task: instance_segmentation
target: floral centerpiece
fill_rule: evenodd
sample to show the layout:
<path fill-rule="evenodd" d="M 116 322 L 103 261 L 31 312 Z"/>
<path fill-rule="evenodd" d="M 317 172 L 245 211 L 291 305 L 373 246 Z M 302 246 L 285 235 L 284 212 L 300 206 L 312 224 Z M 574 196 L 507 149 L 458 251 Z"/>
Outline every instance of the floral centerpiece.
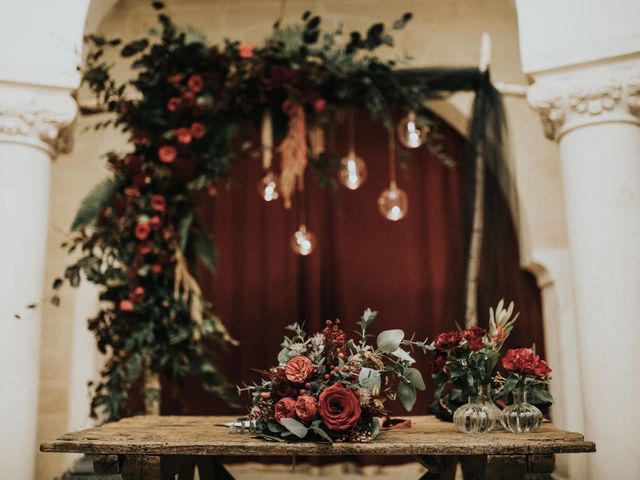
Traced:
<path fill-rule="evenodd" d="M 432 360 L 432 376 L 436 383 L 435 398 L 440 411 L 450 412 L 449 419 L 454 409 L 449 406 L 447 399 L 455 393 L 462 404 L 469 398 L 478 396 L 489 395 L 486 391 L 492 382 L 492 374 L 498 362 L 501 348 L 511 332 L 519 314 L 514 314 L 514 305 L 512 301 L 506 309 L 502 299 L 494 309 L 490 307 L 489 324 L 489 329 L 474 327 L 442 333 L 433 341 L 434 356 Z"/>
<path fill-rule="evenodd" d="M 403 331 L 398 329 L 383 331 L 377 337 L 375 346 L 371 345 L 368 329 L 378 313 L 367 309 L 361 317 L 358 340 L 348 339 L 339 321 L 328 320 L 323 331 L 309 336 L 298 323 L 287 327 L 294 335 L 285 338 L 278 356 L 278 364 L 265 372 L 262 382 L 238 389 L 250 392 L 253 406 L 244 420 L 254 422 L 260 433 L 257 437 L 273 441 L 285 441 L 289 439 L 314 439 L 332 442 L 337 441 L 367 442 L 375 438 L 380 430 L 380 418 L 388 416 L 384 401 L 398 398 L 409 412 L 416 401 L 416 390 L 425 390 L 425 385 L 420 371 L 412 366 L 415 362 L 408 350 L 402 347 L 416 347 L 424 351 L 431 348 L 426 342 L 406 339 Z"/>

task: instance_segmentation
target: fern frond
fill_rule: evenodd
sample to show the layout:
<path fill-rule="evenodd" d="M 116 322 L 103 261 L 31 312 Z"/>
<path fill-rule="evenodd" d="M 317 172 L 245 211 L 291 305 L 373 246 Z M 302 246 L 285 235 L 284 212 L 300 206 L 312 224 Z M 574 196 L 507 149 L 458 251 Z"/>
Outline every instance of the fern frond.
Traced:
<path fill-rule="evenodd" d="M 86 195 L 82 201 L 71 226 L 71 230 L 76 230 L 90 225 L 94 223 L 105 208 L 110 205 L 118 182 L 115 177 L 107 177 L 94 187 L 94 189 Z"/>

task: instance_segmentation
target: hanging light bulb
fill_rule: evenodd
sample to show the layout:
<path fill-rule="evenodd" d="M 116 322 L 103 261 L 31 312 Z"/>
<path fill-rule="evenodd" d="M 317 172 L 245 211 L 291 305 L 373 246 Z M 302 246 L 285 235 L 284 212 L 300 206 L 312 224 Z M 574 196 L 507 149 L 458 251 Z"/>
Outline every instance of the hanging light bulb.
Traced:
<path fill-rule="evenodd" d="M 408 197 L 405 191 L 392 184 L 390 187 L 382 192 L 378 199 L 378 205 L 380 213 L 388 220 L 393 221 L 397 221 L 405 217 L 408 212 Z"/>
<path fill-rule="evenodd" d="M 315 235 L 308 231 L 305 225 L 301 224 L 298 230 L 293 234 L 291 238 L 290 245 L 294 253 L 302 256 L 306 256 L 313 252 L 317 242 L 316 241 Z"/>
<path fill-rule="evenodd" d="M 351 190 L 356 190 L 364 183 L 367 177 L 367 169 L 366 164 L 363 159 L 356 154 L 355 147 L 355 134 L 354 130 L 355 126 L 353 110 L 350 110 L 348 120 L 348 143 L 349 153 L 341 159 L 340 166 L 338 173 L 338 179 L 342 185 Z"/>
<path fill-rule="evenodd" d="M 367 170 L 366 163 L 352 151 L 345 157 L 341 159 L 340 168 L 338 172 L 338 178 L 341 184 L 351 190 L 355 190 L 361 186 L 365 181 L 367 177 Z"/>
<path fill-rule="evenodd" d="M 259 181 L 257 189 L 259 194 L 265 201 L 270 202 L 275 200 L 279 198 L 278 182 L 278 178 L 270 169 L 263 178 Z"/>
<path fill-rule="evenodd" d="M 397 221 L 403 218 L 407 215 L 409 206 L 407 192 L 397 187 L 396 176 L 396 163 L 395 140 L 392 130 L 388 130 L 389 173 L 390 183 L 389 188 L 383 191 L 378 198 L 378 208 L 383 217 L 391 221 Z"/>
<path fill-rule="evenodd" d="M 399 122 L 397 130 L 399 139 L 402 145 L 407 148 L 417 148 L 425 143 L 429 129 L 418 124 L 415 114 L 411 111 Z"/>

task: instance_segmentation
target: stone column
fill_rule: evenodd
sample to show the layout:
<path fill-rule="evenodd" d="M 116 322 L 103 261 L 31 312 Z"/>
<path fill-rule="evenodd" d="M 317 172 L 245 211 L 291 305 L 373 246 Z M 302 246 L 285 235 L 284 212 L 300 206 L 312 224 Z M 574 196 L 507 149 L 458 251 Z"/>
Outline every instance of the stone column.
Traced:
<path fill-rule="evenodd" d="M 577 317 L 577 338 L 583 394 L 585 436 L 597 443 L 598 454 L 589 456 L 589 478 L 626 479 L 635 478 L 640 470 L 640 458 L 637 454 L 637 440 L 640 436 L 640 384 L 638 380 L 640 319 L 640 58 L 628 57 L 624 60 L 595 62 L 538 75 L 528 94 L 529 103 L 539 112 L 547 137 L 559 143 L 562 165 Z"/>
<path fill-rule="evenodd" d="M 62 147 L 66 136 L 60 132 L 74 120 L 77 108 L 69 90 L 0 81 L 0 322 L 0 378 L 2 395 L 0 395 L 0 430 L 5 437 L 0 450 L 0 463 L 3 477 L 18 480 L 30 480 L 34 478 L 38 400 L 40 344 L 40 315 L 38 309 L 27 309 L 28 305 L 41 302 L 43 298 L 43 280 L 47 235 L 51 160 Z"/>

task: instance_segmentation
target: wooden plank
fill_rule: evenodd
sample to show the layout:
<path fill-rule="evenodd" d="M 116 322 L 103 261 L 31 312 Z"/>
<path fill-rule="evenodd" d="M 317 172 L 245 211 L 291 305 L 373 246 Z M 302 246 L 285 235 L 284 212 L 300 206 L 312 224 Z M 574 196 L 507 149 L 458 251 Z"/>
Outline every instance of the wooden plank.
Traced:
<path fill-rule="evenodd" d="M 485 478 L 488 480 L 524 480 L 527 472 L 527 459 L 525 455 L 488 455 L 487 460 Z"/>
<path fill-rule="evenodd" d="M 409 429 L 385 431 L 374 441 L 369 443 L 340 443 L 332 444 L 307 442 L 285 443 L 274 443 L 251 438 L 250 434 L 229 434 L 227 428 L 218 424 L 234 420 L 234 417 L 142 416 L 126 419 L 83 431 L 66 434 L 51 442 L 46 442 L 41 445 L 42 452 L 73 452 L 97 454 L 183 455 L 239 456 L 344 455 L 537 455 L 560 453 L 595 452 L 595 444 L 584 440 L 581 434 L 558 430 L 550 424 L 545 424 L 539 432 L 528 434 L 513 434 L 500 431 L 477 435 L 458 433 L 453 424 L 441 421 L 432 416 L 411 417 L 413 426 Z"/>

